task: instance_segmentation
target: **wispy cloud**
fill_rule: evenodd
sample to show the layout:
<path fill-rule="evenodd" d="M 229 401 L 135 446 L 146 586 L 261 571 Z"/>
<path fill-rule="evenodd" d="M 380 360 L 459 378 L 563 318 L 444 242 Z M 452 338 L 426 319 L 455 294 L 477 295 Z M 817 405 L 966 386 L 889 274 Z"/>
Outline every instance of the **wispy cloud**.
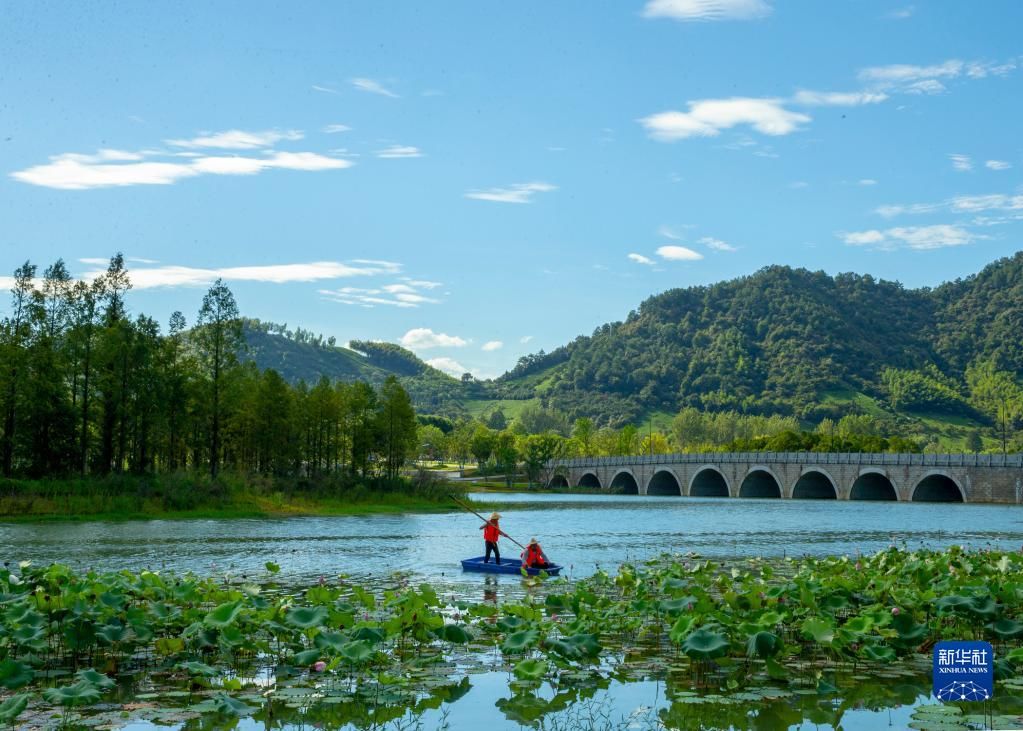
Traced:
<path fill-rule="evenodd" d="M 482 351 L 491 352 L 499 350 L 505 346 L 503 342 L 499 340 L 494 340 L 484 343 L 481 347 Z"/>
<path fill-rule="evenodd" d="M 531 340 L 535 339 L 533 335 L 528 335 L 521 337 L 519 342 L 522 344 L 528 344 Z"/>
<path fill-rule="evenodd" d="M 875 213 L 887 218 L 908 214 L 927 214 L 939 212 L 948 212 L 966 214 L 995 211 L 1005 212 L 1016 211 L 1023 211 L 1023 194 L 982 194 L 980 195 L 958 195 L 936 203 L 886 204 L 875 209 Z"/>
<path fill-rule="evenodd" d="M 463 347 L 468 345 L 469 341 L 458 336 L 435 332 L 430 328 L 415 328 L 407 331 L 399 340 L 401 345 L 412 350 L 423 350 L 440 347 Z"/>
<path fill-rule="evenodd" d="M 10 173 L 13 179 L 29 184 L 58 189 L 73 190 L 141 185 L 170 185 L 180 180 L 203 175 L 252 175 L 273 169 L 316 171 L 348 168 L 355 164 L 351 161 L 314 152 L 293 152 L 259 148 L 278 141 L 302 139 L 302 133 L 294 130 L 285 132 L 247 132 L 232 130 L 186 139 L 167 141 L 173 146 L 196 149 L 246 150 L 245 155 L 204 152 L 169 152 L 161 150 L 128 151 L 113 149 L 102 149 L 93 154 L 66 153 L 50 156 L 49 162 Z"/>
<path fill-rule="evenodd" d="M 907 19 L 913 16 L 915 12 L 915 6 L 911 5 L 901 8 L 895 9 L 885 14 L 886 19 L 900 20 Z"/>
<path fill-rule="evenodd" d="M 332 134 L 346 132 L 351 130 L 350 126 L 343 124 L 329 124 L 322 128 L 323 133 Z"/>
<path fill-rule="evenodd" d="M 316 91 L 323 93 L 338 94 L 339 92 L 338 90 L 330 87 L 319 85 L 314 84 L 311 88 Z"/>
<path fill-rule="evenodd" d="M 698 242 L 715 251 L 724 252 L 734 252 L 738 250 L 736 247 L 720 239 L 709 237 L 702 237 Z"/>
<path fill-rule="evenodd" d="M 475 190 L 464 193 L 464 197 L 473 199 L 505 203 L 515 203 L 520 204 L 532 202 L 533 196 L 537 193 L 555 191 L 557 186 L 543 182 L 531 182 L 514 184 L 506 188 L 494 188 L 483 190 Z"/>
<path fill-rule="evenodd" d="M 425 361 L 428 365 L 456 378 L 461 377 L 464 373 L 469 372 L 467 368 L 453 358 L 447 357 L 439 357 L 437 358 L 429 359 Z"/>
<path fill-rule="evenodd" d="M 702 254 L 686 247 L 675 245 L 666 245 L 658 248 L 656 252 L 662 259 L 673 261 L 695 261 L 704 259 Z"/>
<path fill-rule="evenodd" d="M 957 171 L 962 172 L 967 172 L 973 169 L 972 159 L 968 155 L 962 154 L 949 154 L 948 157 L 952 163 L 953 168 Z"/>
<path fill-rule="evenodd" d="M 937 224 L 939 225 L 912 227 L 899 227 L 882 230 L 875 229 L 857 232 L 842 232 L 837 235 L 849 246 L 863 246 L 885 250 L 894 250 L 902 248 L 923 251 L 971 244 L 976 240 L 986 237 L 975 234 L 961 226 L 949 224 Z"/>
<path fill-rule="evenodd" d="M 878 181 L 874 179 L 869 178 L 859 179 L 858 184 L 862 186 L 871 186 L 876 185 Z"/>
<path fill-rule="evenodd" d="M 958 59 L 950 59 L 943 62 L 927 66 L 907 64 L 895 64 L 864 69 L 859 72 L 859 78 L 876 90 L 885 90 L 919 94 L 933 94 L 946 91 L 945 82 L 962 77 L 977 79 L 993 76 L 1002 76 L 1016 69 L 1018 63 L 1014 60 L 1001 63 L 978 61 L 965 62 Z"/>
<path fill-rule="evenodd" d="M 709 99 L 688 102 L 689 112 L 671 110 L 658 113 L 638 120 L 652 139 L 668 142 L 694 137 L 718 136 L 723 130 L 740 125 L 748 126 L 760 133 L 773 136 L 786 135 L 799 130 L 801 125 L 812 121 L 809 116 L 783 108 L 783 99 L 735 97 L 726 99 Z"/>
<path fill-rule="evenodd" d="M 643 16 L 649 18 L 667 18 L 679 21 L 688 21 L 752 20 L 765 17 L 771 13 L 773 7 L 764 0 L 648 0 L 642 12 Z"/>
<path fill-rule="evenodd" d="M 636 253 L 628 253 L 627 258 L 637 263 L 649 266 L 653 266 L 657 263 L 655 261 L 643 255 Z"/>
<path fill-rule="evenodd" d="M 284 131 L 274 130 L 258 132 L 253 132 L 234 129 L 215 133 L 205 133 L 190 139 L 167 139 L 166 143 L 173 146 L 192 149 L 197 148 L 242 149 L 248 150 L 269 147 L 282 140 L 293 141 L 303 139 L 303 133 L 298 130 L 288 130 Z"/>
<path fill-rule="evenodd" d="M 195 287 L 208 285 L 219 278 L 235 282 L 260 282 L 280 284 L 393 274 L 401 271 L 401 265 L 394 262 L 369 262 L 356 260 L 350 263 L 331 261 L 302 263 L 206 268 L 172 265 L 129 267 L 129 277 L 135 289 L 147 289 L 163 287 Z M 98 268 L 83 272 L 83 279 L 91 280 L 105 272 L 106 259 L 86 258 L 82 262 Z"/>
<path fill-rule="evenodd" d="M 376 157 L 387 159 L 414 158 L 422 157 L 424 155 L 419 148 L 412 146 L 393 145 L 376 152 Z"/>
<path fill-rule="evenodd" d="M 849 92 L 828 92 L 805 90 L 800 90 L 791 98 L 794 103 L 806 106 L 854 106 L 880 103 L 888 99 L 888 95 L 882 92 L 861 91 Z"/>
<path fill-rule="evenodd" d="M 368 78 L 355 78 L 351 80 L 352 86 L 357 89 L 363 91 L 392 98 L 399 98 L 399 95 L 392 91 L 376 80 Z"/>
<path fill-rule="evenodd" d="M 417 280 L 403 277 L 401 281 L 369 288 L 345 287 L 329 290 L 320 289 L 318 293 L 330 301 L 342 304 L 373 308 L 377 306 L 389 306 L 401 308 L 415 308 L 425 304 L 436 304 L 441 301 L 435 296 L 429 296 L 423 291 L 439 287 L 440 283 Z"/>
<path fill-rule="evenodd" d="M 1010 163 L 1006 161 L 998 160 L 987 160 L 985 163 L 985 167 L 991 170 L 998 171 L 1006 170 L 1012 167 Z"/>

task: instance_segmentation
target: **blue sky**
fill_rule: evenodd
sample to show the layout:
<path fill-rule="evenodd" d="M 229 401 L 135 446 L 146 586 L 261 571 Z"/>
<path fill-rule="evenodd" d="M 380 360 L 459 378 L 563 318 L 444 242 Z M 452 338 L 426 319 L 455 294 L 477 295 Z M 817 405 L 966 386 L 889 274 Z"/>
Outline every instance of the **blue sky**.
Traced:
<path fill-rule="evenodd" d="M 401 341 L 442 368 L 490 377 L 503 372 L 525 353 L 555 347 L 607 321 L 620 320 L 651 293 L 740 276 L 775 262 L 835 273 L 854 270 L 920 287 L 963 276 L 1018 250 L 1023 221 L 1021 116 L 1023 112 L 1023 5 L 1011 0 L 977 3 L 744 0 L 631 0 L 550 3 L 390 2 L 150 4 L 132 3 L 2 3 L 0 17 L 0 269 L 8 273 L 27 258 L 43 267 L 61 256 L 84 278 L 115 250 L 129 257 L 136 285 L 130 306 L 164 320 L 178 308 L 192 321 L 211 279 L 224 276 L 245 314 L 348 339 Z"/>

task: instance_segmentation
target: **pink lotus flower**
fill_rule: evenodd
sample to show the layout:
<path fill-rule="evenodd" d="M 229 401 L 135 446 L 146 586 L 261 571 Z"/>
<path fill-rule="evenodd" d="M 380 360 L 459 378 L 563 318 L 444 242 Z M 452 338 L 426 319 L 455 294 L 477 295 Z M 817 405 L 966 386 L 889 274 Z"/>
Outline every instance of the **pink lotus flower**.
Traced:
<path fill-rule="evenodd" d="M 899 612 L 901 611 L 899 607 L 894 607 L 891 610 L 891 615 L 896 616 L 901 613 Z"/>
<path fill-rule="evenodd" d="M 857 562 L 855 565 L 855 570 L 858 571 L 862 570 L 862 566 L 860 562 Z"/>
<path fill-rule="evenodd" d="M 326 583 L 325 577 L 321 575 L 319 578 L 319 585 L 323 587 Z"/>
<path fill-rule="evenodd" d="M 312 669 L 314 672 L 321 673 L 325 671 L 326 667 L 326 663 L 323 661 L 318 661 L 312 665 Z"/>

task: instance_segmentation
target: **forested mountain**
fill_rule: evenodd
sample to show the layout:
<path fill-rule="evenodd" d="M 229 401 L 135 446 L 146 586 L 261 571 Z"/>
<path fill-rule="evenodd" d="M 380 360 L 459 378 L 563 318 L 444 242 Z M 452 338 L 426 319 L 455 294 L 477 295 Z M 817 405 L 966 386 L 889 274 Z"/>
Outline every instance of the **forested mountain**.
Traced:
<path fill-rule="evenodd" d="M 471 389 L 452 377 L 430 366 L 406 349 L 394 344 L 364 341 L 350 342 L 350 349 L 301 330 L 289 331 L 286 326 L 246 319 L 242 322 L 246 347 L 241 354 L 242 360 L 252 360 L 260 370 L 273 368 L 286 380 L 292 383 L 303 381 L 313 385 L 323 377 L 344 382 L 364 381 L 376 386 L 382 385 L 388 376 L 395 375 L 409 393 L 417 410 L 427 413 L 455 415 L 462 413 L 461 400 L 467 397 Z"/>
<path fill-rule="evenodd" d="M 495 383 L 496 392 L 506 396 L 543 395 L 552 406 L 581 414 L 589 403 L 600 406 L 604 419 L 625 422 L 646 409 L 673 411 L 688 405 L 707 410 L 733 409 L 746 412 L 792 414 L 813 422 L 847 408 L 835 395 L 861 393 L 887 402 L 910 381 L 929 393 L 912 396 L 937 403 L 900 403 L 893 406 L 970 413 L 965 401 L 968 367 L 982 362 L 1019 378 L 1023 371 L 1023 252 L 991 264 L 976 275 L 931 289 L 911 289 L 866 275 L 844 274 L 835 276 L 774 265 L 749 276 L 708 286 L 671 290 L 647 299 L 622 322 L 607 324 L 548 355 L 527 357 Z"/>
<path fill-rule="evenodd" d="M 458 415 L 468 399 L 535 399 L 572 417 L 589 416 L 613 426 L 635 421 L 650 412 L 675 412 L 689 405 L 702 410 L 791 415 L 810 423 L 860 410 L 863 396 L 897 412 L 927 412 L 970 417 L 979 416 L 972 393 L 982 368 L 1023 377 L 1023 252 L 991 264 L 978 274 L 933 288 L 907 289 L 900 284 L 855 274 L 830 275 L 782 266 L 769 266 L 751 275 L 711 285 L 670 290 L 647 299 L 622 322 L 608 323 L 554 351 L 522 357 L 515 368 L 494 381 L 463 383 L 435 370 L 398 345 L 357 343 L 354 350 L 304 343 L 247 327 L 250 354 L 261 368 L 274 367 L 290 380 L 314 381 L 322 374 L 345 380 L 364 379 L 376 384 L 389 374 L 398 375 L 420 411 Z"/>

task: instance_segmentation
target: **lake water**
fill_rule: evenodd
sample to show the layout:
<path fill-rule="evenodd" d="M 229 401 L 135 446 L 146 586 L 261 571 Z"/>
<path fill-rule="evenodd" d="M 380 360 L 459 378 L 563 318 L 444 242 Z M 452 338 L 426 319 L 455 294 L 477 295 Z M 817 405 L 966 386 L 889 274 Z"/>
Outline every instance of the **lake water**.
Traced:
<path fill-rule="evenodd" d="M 1018 550 L 1023 546 L 1023 508 L 1017 506 L 836 501 L 760 500 L 597 495 L 481 494 L 473 497 L 498 504 L 504 530 L 522 543 L 536 535 L 553 561 L 565 565 L 572 576 L 588 575 L 599 565 L 610 569 L 627 560 L 641 560 L 666 552 L 698 552 L 713 557 L 872 553 L 896 542 L 901 547 L 944 547 L 952 544 Z M 0 524 L 0 553 L 6 561 L 65 562 L 77 568 L 190 570 L 201 573 L 259 574 L 268 559 L 280 563 L 284 575 L 298 579 L 343 573 L 362 579 L 404 570 L 431 580 L 475 584 L 481 577 L 462 574 L 458 560 L 483 551 L 479 519 L 463 513 L 289 518 L 285 519 L 92 522 L 57 524 Z M 502 538 L 505 556 L 517 557 L 519 549 Z"/>
<path fill-rule="evenodd" d="M 497 505 L 504 530 L 522 542 L 537 535 L 554 561 L 564 564 L 570 577 L 586 576 L 602 565 L 612 571 L 621 561 L 649 559 L 665 551 L 694 552 L 713 557 L 870 553 L 892 545 L 939 548 L 953 544 L 1016 550 L 1023 546 L 1023 507 L 988 505 L 678 498 L 594 495 L 484 494 L 473 497 Z M 0 553 L 5 561 L 63 562 L 82 569 L 169 569 L 263 578 L 265 561 L 278 562 L 286 582 L 344 573 L 371 583 L 399 571 L 429 580 L 448 596 L 495 602 L 523 592 L 519 578 L 462 574 L 458 559 L 481 553 L 480 520 L 466 513 L 245 520 L 136 521 L 120 523 L 0 524 Z M 890 680 L 861 681 L 862 690 L 876 694 L 876 700 L 832 700 L 800 697 L 779 703 L 777 720 L 761 705 L 750 728 L 848 729 L 909 728 L 915 706 L 927 702 L 928 684 L 925 673 L 890 697 Z M 546 684 L 534 698 L 511 693 L 507 671 L 470 674 L 471 689 L 465 698 L 418 718 L 419 728 L 437 728 L 445 720 L 450 731 L 522 729 L 515 703 L 542 704 L 555 697 L 556 690 Z M 636 714 L 631 724 L 591 728 L 656 728 L 647 723 L 660 712 L 678 720 L 672 728 L 718 726 L 710 708 L 697 718 L 698 708 L 671 703 L 662 680 L 611 684 L 575 707 L 616 720 Z M 277 719 L 282 729 L 399 728 L 337 722 L 311 708 L 307 719 Z M 553 715 L 547 728 L 586 728 L 571 717 Z M 127 721 L 129 731 L 167 729 L 144 721 Z M 237 729 L 266 729 L 265 720 L 243 719 Z M 516 557 L 518 550 L 502 539 L 505 555 Z"/>

